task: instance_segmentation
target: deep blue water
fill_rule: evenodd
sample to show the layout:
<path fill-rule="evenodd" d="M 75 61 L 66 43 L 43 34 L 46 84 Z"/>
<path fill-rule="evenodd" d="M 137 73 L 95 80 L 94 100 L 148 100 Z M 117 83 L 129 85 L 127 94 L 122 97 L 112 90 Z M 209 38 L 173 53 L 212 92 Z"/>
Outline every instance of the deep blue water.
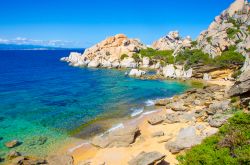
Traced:
<path fill-rule="evenodd" d="M 70 50 L 36 51 L 0 51 L 0 137 L 4 138 L 0 142 L 0 150 L 7 150 L 3 145 L 7 140 L 18 139 L 24 143 L 17 149 L 28 152 L 33 150 L 32 145 L 27 151 L 27 146 L 25 142 L 42 135 L 48 137 L 48 145 L 53 144 L 59 139 L 63 139 L 68 136 L 71 131 L 88 122 L 98 117 L 103 116 L 107 118 L 129 116 L 134 109 L 145 107 L 145 102 L 150 99 L 155 99 L 163 97 L 170 97 L 187 89 L 187 85 L 181 83 L 169 81 L 145 80 L 134 79 L 124 76 L 124 71 L 101 69 L 93 69 L 69 67 L 67 63 L 59 62 L 60 58 L 69 54 Z"/>

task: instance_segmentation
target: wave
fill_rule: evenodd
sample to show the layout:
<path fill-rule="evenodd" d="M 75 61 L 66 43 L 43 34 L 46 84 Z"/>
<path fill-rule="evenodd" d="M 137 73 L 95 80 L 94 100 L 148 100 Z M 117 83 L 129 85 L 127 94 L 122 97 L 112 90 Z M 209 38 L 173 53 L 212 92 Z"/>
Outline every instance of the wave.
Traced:
<path fill-rule="evenodd" d="M 146 106 L 151 106 L 155 105 L 155 101 L 153 100 L 147 100 L 145 103 Z"/>
<path fill-rule="evenodd" d="M 131 113 L 131 117 L 134 117 L 140 115 L 142 112 L 143 114 L 144 108 L 133 108 L 130 110 L 134 111 Z"/>

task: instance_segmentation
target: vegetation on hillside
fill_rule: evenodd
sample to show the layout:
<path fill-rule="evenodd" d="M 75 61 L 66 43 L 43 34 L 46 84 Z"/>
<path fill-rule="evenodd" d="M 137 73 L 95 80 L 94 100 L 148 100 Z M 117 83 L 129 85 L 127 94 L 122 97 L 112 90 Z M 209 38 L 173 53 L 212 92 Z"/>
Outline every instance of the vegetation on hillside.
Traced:
<path fill-rule="evenodd" d="M 199 145 L 193 147 L 189 150 L 183 155 L 178 156 L 178 159 L 181 165 L 212 165 L 231 164 L 240 165 L 246 164 L 250 164 L 250 113 L 237 112 L 231 119 L 229 119 L 228 123 L 221 127 L 219 133 L 207 138 Z"/>

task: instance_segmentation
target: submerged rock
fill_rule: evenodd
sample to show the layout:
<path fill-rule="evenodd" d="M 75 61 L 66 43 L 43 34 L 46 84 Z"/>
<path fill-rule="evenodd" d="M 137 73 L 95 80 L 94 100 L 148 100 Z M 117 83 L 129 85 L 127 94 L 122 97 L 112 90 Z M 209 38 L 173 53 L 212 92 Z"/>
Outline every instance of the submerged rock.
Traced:
<path fill-rule="evenodd" d="M 7 155 L 7 159 L 10 160 L 11 160 L 17 157 L 21 156 L 21 154 L 19 152 L 15 151 L 10 151 Z"/>
<path fill-rule="evenodd" d="M 134 158 L 127 163 L 130 165 L 155 165 L 159 164 L 163 161 L 166 156 L 165 155 L 155 151 L 154 152 L 150 152 L 146 153 L 147 152 L 142 152 Z"/>
<path fill-rule="evenodd" d="M 13 148 L 21 144 L 22 143 L 17 140 L 13 140 L 11 141 L 10 141 L 6 143 L 5 142 L 5 146 L 9 148 Z"/>

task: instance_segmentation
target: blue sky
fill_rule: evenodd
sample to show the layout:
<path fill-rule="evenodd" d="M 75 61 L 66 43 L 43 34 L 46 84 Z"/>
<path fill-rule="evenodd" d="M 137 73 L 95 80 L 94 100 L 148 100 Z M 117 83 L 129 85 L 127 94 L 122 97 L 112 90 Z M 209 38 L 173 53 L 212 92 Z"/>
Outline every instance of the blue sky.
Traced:
<path fill-rule="evenodd" d="M 86 0 L 0 0 L 0 42 L 17 42 L 24 43 L 28 42 L 57 44 L 60 43 L 66 47 L 88 47 L 108 37 L 118 33 L 123 33 L 132 38 L 138 38 L 144 43 L 149 44 L 168 33 L 168 31 L 177 30 L 184 36 L 189 35 L 193 38 L 196 38 L 200 32 L 208 27 L 212 20 L 231 4 L 235 0 L 150 0 Z"/>

